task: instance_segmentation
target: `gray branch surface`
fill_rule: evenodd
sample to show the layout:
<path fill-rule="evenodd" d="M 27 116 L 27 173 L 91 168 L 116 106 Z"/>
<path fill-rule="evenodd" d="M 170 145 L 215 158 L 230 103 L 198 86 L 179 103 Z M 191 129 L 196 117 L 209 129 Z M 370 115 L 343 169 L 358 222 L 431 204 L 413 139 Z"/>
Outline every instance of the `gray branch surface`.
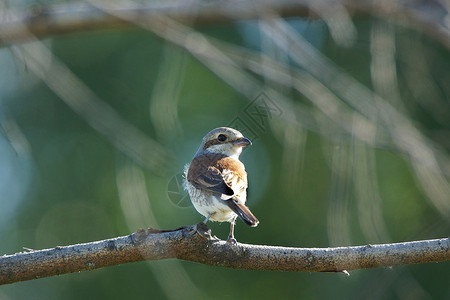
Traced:
<path fill-rule="evenodd" d="M 412 24 L 437 39 L 445 46 L 450 48 L 450 31 L 447 19 L 448 9 L 437 0 L 422 1 L 418 0 L 394 1 L 350 0 L 337 1 L 333 0 L 312 1 L 308 0 L 262 0 L 257 2 L 246 0 L 237 2 L 233 1 L 208 0 L 188 1 L 179 0 L 136 3 L 125 1 L 112 3 L 107 1 L 91 0 L 86 3 L 67 3 L 51 6 L 32 5 L 28 10 L 20 11 L 0 10 L 0 46 L 15 44 L 25 42 L 32 38 L 43 38 L 67 33 L 90 30 L 121 28 L 134 25 L 130 22 L 124 21 L 132 19 L 138 22 L 164 16 L 183 23 L 192 24 L 218 23 L 231 21 L 264 18 L 268 16 L 278 16 L 285 17 L 296 16 L 326 19 L 335 12 L 344 10 L 349 14 L 366 14 Z M 108 5 L 108 11 L 99 8 Z"/>
<path fill-rule="evenodd" d="M 4 284 L 94 269 L 131 262 L 147 260 L 180 259 L 204 264 L 238 269 L 259 270 L 325 272 L 344 272 L 351 270 L 433 262 L 450 261 L 450 238 L 400 243 L 330 248 L 299 248 L 242 244 L 231 244 L 211 236 L 210 229 L 202 223 L 196 225 L 170 230 L 141 229 L 131 235 L 94 242 L 21 253 L 0 257 L 0 284 Z"/>

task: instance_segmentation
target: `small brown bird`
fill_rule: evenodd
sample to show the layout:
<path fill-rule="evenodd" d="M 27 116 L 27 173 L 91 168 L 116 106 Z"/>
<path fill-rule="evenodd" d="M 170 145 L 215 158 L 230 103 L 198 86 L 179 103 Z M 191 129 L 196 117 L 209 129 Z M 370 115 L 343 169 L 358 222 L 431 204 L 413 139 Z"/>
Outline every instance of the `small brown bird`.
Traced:
<path fill-rule="evenodd" d="M 190 196 L 191 201 L 198 212 L 207 218 L 203 221 L 205 223 L 209 220 L 223 222 L 230 222 L 230 233 L 227 242 L 236 243 L 234 236 L 234 229 L 235 221 L 238 215 L 247 225 L 254 227 L 258 225 L 259 221 L 245 205 L 246 200 L 247 176 L 244 165 L 239 160 L 239 156 L 242 152 L 242 148 L 251 145 L 251 141 L 243 136 L 240 132 L 234 129 L 225 127 L 221 127 L 213 130 L 206 134 L 202 142 L 191 163 L 185 166 L 185 180 L 184 185 Z"/>

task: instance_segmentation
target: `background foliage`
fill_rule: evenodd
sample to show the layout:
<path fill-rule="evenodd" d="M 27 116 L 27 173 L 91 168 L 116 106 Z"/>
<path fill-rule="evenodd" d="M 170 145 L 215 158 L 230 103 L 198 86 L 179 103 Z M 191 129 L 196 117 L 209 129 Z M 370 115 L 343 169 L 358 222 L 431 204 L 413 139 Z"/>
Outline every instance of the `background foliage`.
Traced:
<path fill-rule="evenodd" d="M 378 129 L 371 143 L 356 136 L 359 124 L 354 120 L 352 130 L 338 130 L 358 114 L 357 107 L 346 107 L 352 114 L 346 114 L 329 103 L 322 106 L 291 87 L 277 83 L 260 74 L 248 74 L 263 88 L 245 94 L 187 51 L 146 30 L 135 28 L 84 32 L 57 36 L 43 41 L 56 58 L 123 119 L 162 145 L 174 158 L 170 167 L 152 170 L 118 148 L 113 137 L 106 137 L 69 106 L 30 70 L 21 46 L 0 49 L 0 120 L 3 124 L 0 145 L 0 254 L 11 254 L 27 248 L 38 249 L 91 241 L 129 234 L 139 227 L 175 228 L 203 220 L 188 201 L 177 183 L 185 163 L 190 161 L 205 133 L 216 127 L 228 125 L 238 127 L 255 142 L 241 156 L 249 174 L 249 206 L 262 223 L 256 228 L 251 228 L 238 221 L 236 232 L 237 241 L 248 243 L 304 247 L 346 246 L 447 237 L 450 230 L 448 214 L 449 196 L 442 193 L 449 178 L 449 164 L 440 164 L 445 183 L 420 176 L 412 154 L 396 146 L 395 138 Z M 131 296 L 135 299 L 160 298 L 288 298 L 319 299 L 450 299 L 448 263 L 353 271 L 350 275 L 243 271 L 215 268 L 182 261 L 137 263 L 21 283 L 0 287 L 0 299 L 63 299 L 98 298 L 121 299 Z M 353 19 L 355 34 L 347 43 L 337 43 L 323 21 L 297 18 L 284 19 L 288 25 L 347 74 L 382 97 L 415 127 L 442 162 L 447 162 L 450 148 L 449 51 L 429 37 L 403 24 L 366 16 Z M 264 33 L 257 20 L 234 23 L 196 26 L 199 33 L 281 61 L 294 70 L 310 71 L 277 47 Z M 294 108 L 303 108 L 309 120 L 285 108 L 268 88 L 282 94 Z M 212 232 L 223 240 L 227 236 L 229 224 L 211 223 Z M 328 109 L 336 109 L 339 118 L 319 115 Z M 390 125 L 394 127 L 403 125 L 398 119 L 392 119 Z M 141 145 L 130 144 L 131 150 Z M 383 118 L 382 108 L 376 112 Z"/>

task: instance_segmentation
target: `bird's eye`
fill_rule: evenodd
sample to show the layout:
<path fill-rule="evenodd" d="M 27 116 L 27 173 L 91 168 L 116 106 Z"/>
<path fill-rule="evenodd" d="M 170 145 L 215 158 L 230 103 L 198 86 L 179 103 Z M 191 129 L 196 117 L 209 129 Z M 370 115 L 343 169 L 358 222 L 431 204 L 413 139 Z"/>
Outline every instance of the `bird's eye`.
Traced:
<path fill-rule="evenodd" d="M 227 137 L 223 134 L 221 134 L 217 137 L 218 141 L 222 142 L 226 141 Z"/>

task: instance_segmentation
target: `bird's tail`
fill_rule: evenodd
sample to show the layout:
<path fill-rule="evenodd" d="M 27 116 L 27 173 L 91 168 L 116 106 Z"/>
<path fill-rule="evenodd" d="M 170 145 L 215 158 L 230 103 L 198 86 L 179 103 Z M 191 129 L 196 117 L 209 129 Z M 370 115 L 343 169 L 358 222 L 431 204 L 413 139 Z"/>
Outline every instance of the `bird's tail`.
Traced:
<path fill-rule="evenodd" d="M 259 221 L 253 214 L 249 209 L 248 207 L 244 205 L 237 202 L 237 200 L 232 198 L 233 199 L 227 200 L 225 201 L 228 206 L 248 225 L 252 227 L 256 227 L 259 223 Z"/>

